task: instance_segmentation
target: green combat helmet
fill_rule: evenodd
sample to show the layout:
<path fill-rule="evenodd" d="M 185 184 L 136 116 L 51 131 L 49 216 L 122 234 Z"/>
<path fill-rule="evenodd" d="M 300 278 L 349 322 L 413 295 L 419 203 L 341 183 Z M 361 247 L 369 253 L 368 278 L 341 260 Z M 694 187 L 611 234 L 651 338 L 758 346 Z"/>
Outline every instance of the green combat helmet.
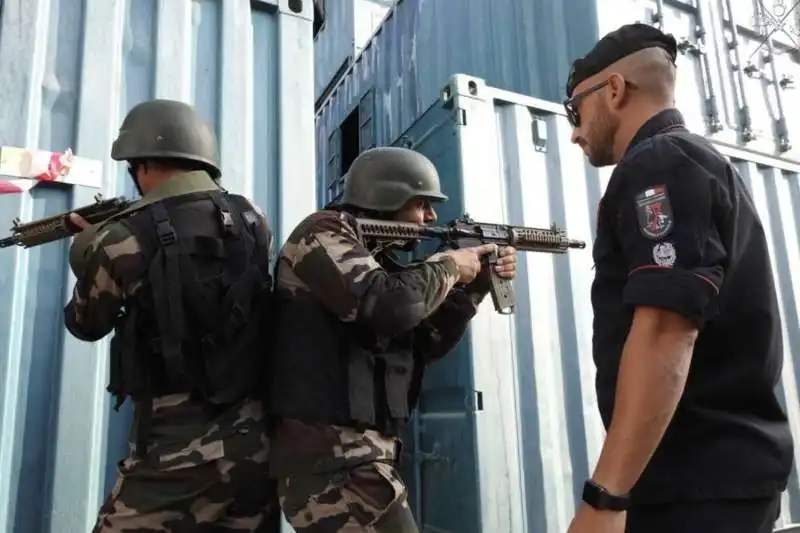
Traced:
<path fill-rule="evenodd" d="M 370 210 L 388 212 L 399 210 L 411 199 L 416 197 L 425 198 L 435 201 L 447 201 L 448 197 L 441 192 L 438 172 L 432 162 L 420 153 L 409 149 L 396 147 L 378 147 L 363 152 L 355 159 L 346 175 L 342 203 Z"/>
<path fill-rule="evenodd" d="M 182 102 L 162 99 L 156 99 L 137 104 L 126 116 L 119 130 L 118 137 L 112 145 L 111 158 L 117 161 L 140 159 L 172 158 L 193 161 L 205 166 L 213 179 L 218 180 L 221 174 L 215 136 L 211 128 L 192 107 Z"/>

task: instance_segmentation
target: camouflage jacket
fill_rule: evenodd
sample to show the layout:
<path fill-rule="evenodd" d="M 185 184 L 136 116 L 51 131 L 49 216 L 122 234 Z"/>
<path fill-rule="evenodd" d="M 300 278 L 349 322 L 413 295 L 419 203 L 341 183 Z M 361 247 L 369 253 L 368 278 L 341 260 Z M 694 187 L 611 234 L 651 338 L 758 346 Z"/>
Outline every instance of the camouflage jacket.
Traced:
<path fill-rule="evenodd" d="M 85 229 L 75 238 L 70 251 L 70 265 L 77 278 L 71 299 L 65 307 L 65 323 L 69 332 L 78 339 L 90 342 L 97 341 L 112 332 L 126 301 L 135 297 L 141 290 L 150 290 L 147 275 L 148 268 L 137 240 L 125 226 L 112 220 Z M 211 416 L 204 412 L 203 407 L 183 393 L 154 398 L 152 417 L 152 441 L 148 448 L 148 461 L 157 461 L 159 469 L 168 470 L 199 464 L 222 456 L 224 447 L 225 454 L 250 453 L 253 448 L 262 445 L 263 407 L 258 402 L 247 402 Z M 194 172 L 170 180 L 151 191 L 129 209 L 133 210 L 164 198 L 196 192 L 218 190 L 218 186 L 206 173 Z"/>
<path fill-rule="evenodd" d="M 465 287 L 456 287 L 459 277 L 458 266 L 448 255 L 436 254 L 424 261 L 404 266 L 398 265 L 389 251 L 371 252 L 357 233 L 352 215 L 334 210 L 321 210 L 307 217 L 292 233 L 278 256 L 279 266 L 276 272 L 276 290 L 289 298 L 310 294 L 325 308 L 343 322 L 368 324 L 377 334 L 392 337 L 413 330 L 415 361 L 429 363 L 447 355 L 458 344 L 478 306 L 488 292 L 488 285 L 483 278 Z M 373 461 L 392 461 L 396 459 L 396 439 L 384 437 L 374 431 L 361 431 L 339 426 L 328 426 L 288 419 L 277 424 L 271 444 L 270 467 L 277 476 L 304 471 L 331 471 Z"/>
<path fill-rule="evenodd" d="M 403 267 L 395 262 L 391 252 L 384 250 L 373 255 L 357 233 L 352 215 L 335 210 L 321 210 L 306 218 L 291 234 L 278 257 L 279 267 L 276 273 L 276 290 L 291 296 L 309 292 L 328 310 L 344 322 L 359 322 L 369 325 L 378 335 L 393 336 L 415 329 L 415 349 L 428 363 L 449 353 L 461 339 L 469 321 L 475 315 L 478 306 L 488 292 L 488 285 L 481 279 L 465 287 L 456 287 L 459 277 L 458 266 L 448 255 L 436 254 L 423 261 Z"/>

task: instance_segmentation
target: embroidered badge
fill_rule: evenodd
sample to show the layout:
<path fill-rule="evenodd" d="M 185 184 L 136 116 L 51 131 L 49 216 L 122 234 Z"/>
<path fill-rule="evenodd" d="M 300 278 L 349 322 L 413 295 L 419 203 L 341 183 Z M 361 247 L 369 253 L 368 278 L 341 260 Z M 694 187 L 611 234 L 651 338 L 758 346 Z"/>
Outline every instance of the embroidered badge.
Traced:
<path fill-rule="evenodd" d="M 676 261 L 676 251 L 671 242 L 657 243 L 653 248 L 653 258 L 656 264 L 656 265 L 664 267 L 673 267 Z"/>
<path fill-rule="evenodd" d="M 648 188 L 637 195 L 635 199 L 639 226 L 642 233 L 645 237 L 652 239 L 659 239 L 669 234 L 674 225 L 673 213 L 666 186 L 664 185 L 658 185 Z"/>

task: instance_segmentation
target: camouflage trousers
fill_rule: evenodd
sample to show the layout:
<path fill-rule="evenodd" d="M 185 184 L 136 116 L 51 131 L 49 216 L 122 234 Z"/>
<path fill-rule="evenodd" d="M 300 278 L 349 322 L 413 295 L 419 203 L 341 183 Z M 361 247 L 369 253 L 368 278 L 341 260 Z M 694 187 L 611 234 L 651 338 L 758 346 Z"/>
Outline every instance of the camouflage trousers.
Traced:
<path fill-rule="evenodd" d="M 289 522 L 297 533 L 419 533 L 407 500 L 407 489 L 394 467 L 381 461 L 361 465 L 351 469 L 317 474 L 294 475 L 282 478 L 278 486 L 280 502 Z"/>
<path fill-rule="evenodd" d="M 394 465 L 399 448 L 397 439 L 385 437 L 372 430 L 362 431 L 340 426 L 322 426 L 293 421 L 284 421 L 276 430 L 271 440 L 271 471 L 279 480 L 277 489 L 281 507 L 287 519 L 297 533 L 419 533 L 407 500 L 407 489 Z"/>
<path fill-rule="evenodd" d="M 101 508 L 93 533 L 279 533 L 281 520 L 276 481 L 268 477 L 266 458 L 267 453 L 265 449 L 256 456 L 234 461 L 222 457 L 198 465 L 163 471 L 128 457 L 118 464 L 118 477 L 109 497 Z"/>

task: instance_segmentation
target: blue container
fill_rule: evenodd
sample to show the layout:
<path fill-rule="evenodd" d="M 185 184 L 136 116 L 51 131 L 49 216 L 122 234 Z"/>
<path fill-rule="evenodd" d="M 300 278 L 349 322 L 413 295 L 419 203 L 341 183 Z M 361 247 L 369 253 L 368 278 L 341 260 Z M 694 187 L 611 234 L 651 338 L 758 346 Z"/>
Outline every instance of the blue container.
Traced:
<path fill-rule="evenodd" d="M 597 206 L 613 167 L 596 169 L 587 164 L 581 150 L 570 142 L 571 129 L 560 105 L 490 87 L 480 78 L 459 74 L 443 84 L 442 97 L 393 143 L 424 153 L 437 165 L 449 202 L 437 208 L 440 221 L 449 221 L 467 212 L 474 220 L 547 228 L 553 223 L 567 231 L 569 238 L 586 240 L 587 248 L 560 255 L 520 253 L 515 288 L 518 302 L 515 315 L 499 315 L 487 298 L 457 350 L 428 368 L 419 409 L 405 439 L 408 452 L 403 474 L 411 490 L 411 502 L 423 531 L 449 531 L 463 533 L 564 533 L 579 503 L 583 483 L 594 468 L 604 437 L 595 399 L 590 290 L 593 277 L 591 252 Z M 785 327 L 785 360 L 779 396 L 789 415 L 795 440 L 800 443 L 800 327 L 798 320 L 800 285 L 800 165 L 717 143 L 720 150 L 734 161 L 751 191 L 767 232 Z M 800 521 L 800 483 L 795 470 L 785 495 L 781 524 Z"/>
<path fill-rule="evenodd" d="M 329 1 L 317 0 L 322 10 L 323 23 L 321 31 L 314 38 L 315 90 L 315 101 L 324 99 L 330 86 L 347 70 L 369 41 L 396 0 L 343 0 Z"/>
<path fill-rule="evenodd" d="M 392 143 L 421 116 L 439 96 L 442 84 L 452 73 L 463 72 L 485 79 L 491 86 L 555 102 L 564 99 L 564 88 L 572 60 L 586 53 L 602 35 L 623 24 L 639 21 L 653 24 L 676 36 L 680 43 L 677 102 L 695 131 L 702 131 L 720 142 L 796 162 L 800 160 L 800 98 L 793 84 L 800 83 L 799 24 L 787 17 L 785 28 L 771 33 L 774 25 L 767 11 L 780 12 L 771 1 L 705 0 L 696 4 L 696 0 L 654 0 L 646 3 L 629 0 L 572 0 L 567 2 L 530 0 L 462 0 L 445 2 L 418 0 L 399 0 L 363 50 L 349 61 L 347 44 L 352 40 L 353 31 L 337 18 L 328 21 L 316 41 L 326 43 L 316 51 L 317 91 L 324 85 L 327 93 L 318 98 L 317 123 L 318 194 L 323 203 L 337 192 L 337 180 L 357 153 L 364 148 Z"/>
<path fill-rule="evenodd" d="M 60 151 L 70 148 L 78 155 L 104 162 L 104 196 L 134 195 L 123 167 L 109 159 L 110 146 L 123 116 L 137 103 L 157 96 L 191 102 L 212 123 L 220 139 L 224 186 L 252 198 L 270 217 L 277 247 L 298 221 L 317 207 L 314 195 L 312 1 L 280 0 L 229 1 L 213 0 L 133 0 L 125 3 L 105 0 L 0 2 L 0 145 Z M 66 262 L 67 240 L 29 249 L 0 249 L 0 531 L 74 533 L 89 531 L 115 476 L 115 462 L 128 452 L 126 442 L 130 412 L 127 406 L 115 414 L 106 391 L 108 372 L 107 340 L 93 344 L 78 341 L 65 332 L 62 311 L 74 284 Z M 90 203 L 97 189 L 41 184 L 24 193 L 0 196 L 0 224 L 10 225 L 15 216 L 29 221 Z"/>

